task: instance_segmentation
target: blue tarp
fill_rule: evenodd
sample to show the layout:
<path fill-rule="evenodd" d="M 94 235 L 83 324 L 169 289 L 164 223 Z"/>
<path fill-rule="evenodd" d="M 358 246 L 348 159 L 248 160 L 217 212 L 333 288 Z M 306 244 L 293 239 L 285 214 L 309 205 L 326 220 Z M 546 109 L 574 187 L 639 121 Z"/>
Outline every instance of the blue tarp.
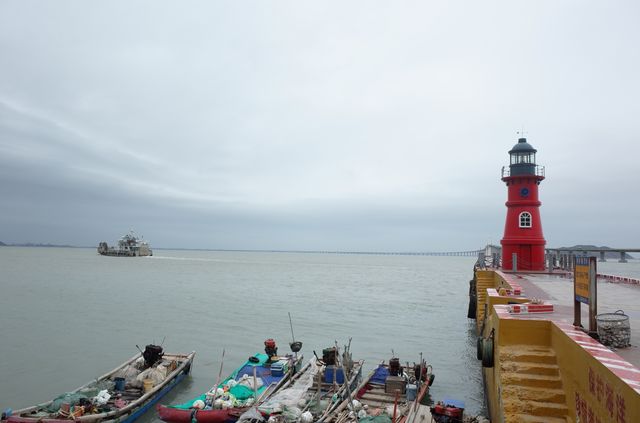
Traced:
<path fill-rule="evenodd" d="M 244 366 L 238 370 L 235 379 L 240 380 L 245 373 L 249 378 L 253 378 L 253 369 L 256 368 L 256 376 L 262 379 L 264 386 L 269 386 L 273 382 L 277 382 L 281 380 L 284 376 L 271 376 L 271 369 L 262 365 L 253 365 L 253 363 L 249 363 Z"/>
<path fill-rule="evenodd" d="M 389 372 L 388 368 L 383 366 L 384 365 L 379 365 L 379 366 L 375 371 L 375 372 L 374 376 L 370 379 L 370 383 L 381 384 L 385 384 L 386 380 L 389 375 Z"/>

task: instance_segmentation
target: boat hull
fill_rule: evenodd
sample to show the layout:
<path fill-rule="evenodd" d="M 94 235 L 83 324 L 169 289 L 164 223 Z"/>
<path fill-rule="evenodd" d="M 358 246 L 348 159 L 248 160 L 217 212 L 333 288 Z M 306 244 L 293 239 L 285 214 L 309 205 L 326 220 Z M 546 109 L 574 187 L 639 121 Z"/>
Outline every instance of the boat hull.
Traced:
<path fill-rule="evenodd" d="M 249 409 L 250 403 L 244 403 L 249 397 L 244 397 L 238 407 L 226 408 L 211 408 L 201 409 L 191 406 L 194 402 L 205 398 L 206 394 L 181 404 L 173 405 L 158 405 L 156 409 L 160 420 L 171 423 L 190 423 L 194 422 L 215 423 L 231 423 L 237 421 L 242 414 Z M 303 356 L 295 357 L 287 356 L 286 360 L 291 360 L 289 371 L 278 375 L 272 375 L 270 367 L 266 367 L 269 356 L 259 353 L 254 355 L 259 361 L 248 361 L 235 371 L 224 381 L 218 384 L 219 389 L 229 381 L 242 379 L 257 370 L 257 377 L 266 382 L 261 391 L 253 391 L 252 398 L 259 394 L 259 399 L 265 400 L 280 389 L 298 370 Z M 233 394 L 233 387 L 228 392 Z"/>
<path fill-rule="evenodd" d="M 180 409 L 169 407 L 163 405 L 159 405 L 156 407 L 159 418 L 165 422 L 178 423 L 189 423 L 193 422 L 206 423 L 231 423 L 236 421 L 242 413 L 246 411 L 249 407 L 241 408 L 233 408 L 225 410 L 219 409 L 210 410 L 188 409 Z"/>
<path fill-rule="evenodd" d="M 180 356 L 185 358 L 178 367 L 161 383 L 135 401 L 133 401 L 121 409 L 103 413 L 91 414 L 76 417 L 72 420 L 76 422 L 89 423 L 109 423 L 113 422 L 124 423 L 130 423 L 134 421 L 156 404 L 157 402 L 169 392 L 189 374 L 195 353 L 194 352 Z M 12 415 L 7 417 L 2 423 L 68 423 L 70 418 L 53 418 L 29 415 L 47 406 L 50 402 L 39 405 L 19 410 L 14 411 Z M 123 366 L 99 378 L 99 380 L 108 378 Z M 138 355 L 129 360 L 125 365 L 132 362 L 140 356 Z M 167 355 L 178 357 L 180 355 Z M 84 387 L 76 389 L 77 392 Z"/>

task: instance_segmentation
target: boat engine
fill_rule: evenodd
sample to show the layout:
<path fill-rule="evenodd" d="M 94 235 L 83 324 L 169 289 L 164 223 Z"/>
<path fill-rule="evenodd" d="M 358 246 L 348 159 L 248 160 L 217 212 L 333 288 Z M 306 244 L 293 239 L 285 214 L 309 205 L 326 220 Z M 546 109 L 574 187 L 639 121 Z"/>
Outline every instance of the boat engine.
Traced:
<path fill-rule="evenodd" d="M 336 347 L 329 347 L 331 348 L 327 348 L 323 349 L 323 356 L 322 360 L 326 366 L 332 366 L 336 365 L 337 359 L 337 351 Z"/>
<path fill-rule="evenodd" d="M 151 367 L 160 360 L 162 359 L 163 353 L 163 349 L 161 346 L 149 344 L 150 345 L 146 345 L 143 354 L 142 353 L 145 363 L 145 369 Z"/>
<path fill-rule="evenodd" d="M 402 367 L 400 366 L 400 362 L 399 358 L 395 357 L 389 360 L 389 375 L 392 376 L 401 376 L 402 374 Z"/>
<path fill-rule="evenodd" d="M 446 400 L 444 401 L 438 401 L 434 406 L 430 408 L 433 420 L 437 423 L 463 423 L 464 402 L 453 400 Z"/>
<path fill-rule="evenodd" d="M 265 352 L 269 359 L 268 361 L 277 361 L 277 348 L 275 340 L 271 338 L 268 339 L 264 341 L 265 348 Z"/>

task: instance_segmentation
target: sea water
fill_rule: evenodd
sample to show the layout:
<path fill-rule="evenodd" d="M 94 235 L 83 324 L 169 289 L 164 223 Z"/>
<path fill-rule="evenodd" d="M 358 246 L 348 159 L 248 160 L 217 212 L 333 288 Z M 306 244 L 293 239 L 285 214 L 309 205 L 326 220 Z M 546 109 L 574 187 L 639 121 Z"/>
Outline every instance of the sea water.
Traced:
<path fill-rule="evenodd" d="M 483 395 L 480 365 L 475 356 L 475 322 L 467 318 L 469 280 L 475 259 L 471 257 L 443 257 L 390 255 L 196 251 L 154 250 L 154 257 L 124 258 L 98 256 L 95 249 L 0 247 L 0 407 L 16 409 L 49 400 L 113 369 L 150 343 L 162 344 L 167 352 L 197 352 L 192 375 L 162 399 L 162 403 L 185 402 L 215 385 L 221 365 L 223 377 L 254 353 L 264 349 L 263 340 L 274 337 L 281 354 L 288 352 L 291 339 L 302 341 L 305 360 L 338 342 L 339 347 L 350 342 L 354 359 L 365 359 L 365 373 L 394 354 L 404 363 L 418 362 L 421 354 L 437 374 L 431 392 L 432 399 L 454 398 L 466 401 L 467 411 L 473 414 L 483 412 Z M 153 409 L 143 417 L 142 422 L 158 420 Z M 292 316 L 293 336 L 289 322 L 288 312 Z M 632 263 L 622 266 L 639 267 Z"/>

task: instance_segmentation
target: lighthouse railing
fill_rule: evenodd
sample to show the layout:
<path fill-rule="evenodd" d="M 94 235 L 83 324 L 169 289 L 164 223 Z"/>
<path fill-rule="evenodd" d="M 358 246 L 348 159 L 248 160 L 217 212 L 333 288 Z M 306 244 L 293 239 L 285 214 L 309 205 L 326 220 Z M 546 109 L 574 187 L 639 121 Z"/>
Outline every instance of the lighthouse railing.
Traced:
<path fill-rule="evenodd" d="M 545 167 L 543 166 L 536 165 L 533 169 L 533 175 L 543 177 L 545 177 Z M 503 178 L 512 176 L 511 175 L 511 170 L 510 166 L 503 166 L 501 172 L 501 177 Z"/>

